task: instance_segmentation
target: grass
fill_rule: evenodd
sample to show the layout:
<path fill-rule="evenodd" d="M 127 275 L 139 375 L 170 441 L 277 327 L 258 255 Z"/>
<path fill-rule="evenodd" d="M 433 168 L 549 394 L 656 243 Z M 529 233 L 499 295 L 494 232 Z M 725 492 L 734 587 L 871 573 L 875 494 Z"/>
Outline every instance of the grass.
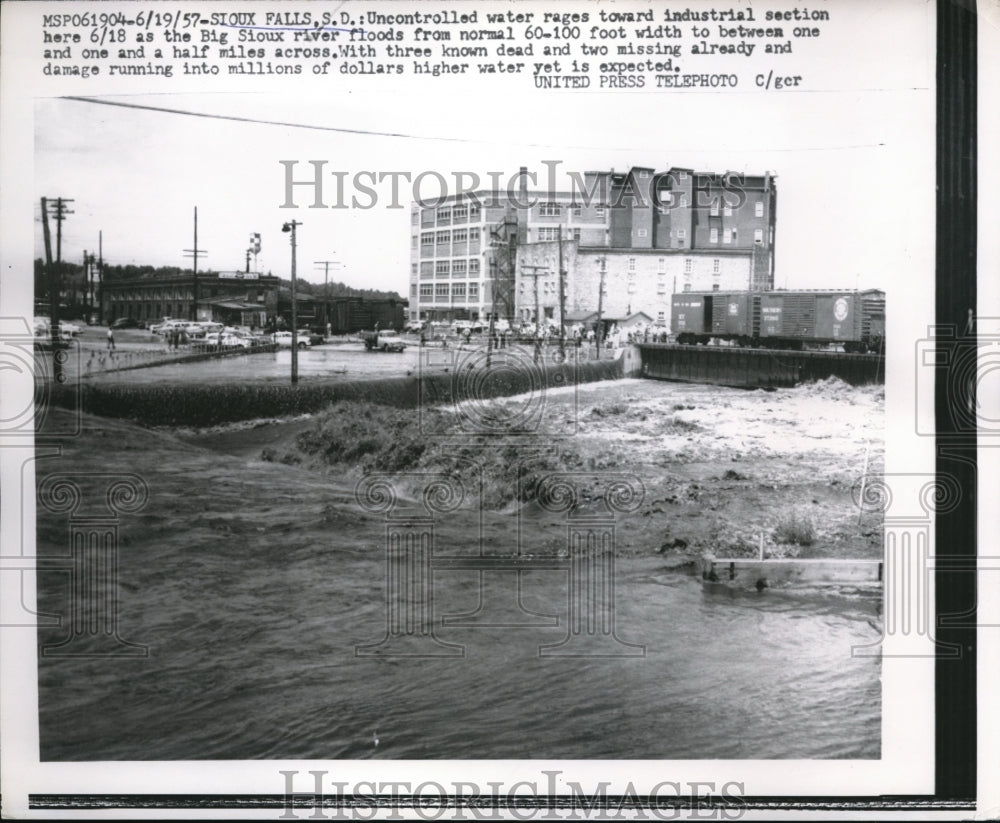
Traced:
<path fill-rule="evenodd" d="M 793 514 L 786 517 L 778 523 L 773 532 L 773 538 L 776 543 L 788 545 L 809 546 L 815 542 L 816 536 L 814 524 L 810 518 Z"/>

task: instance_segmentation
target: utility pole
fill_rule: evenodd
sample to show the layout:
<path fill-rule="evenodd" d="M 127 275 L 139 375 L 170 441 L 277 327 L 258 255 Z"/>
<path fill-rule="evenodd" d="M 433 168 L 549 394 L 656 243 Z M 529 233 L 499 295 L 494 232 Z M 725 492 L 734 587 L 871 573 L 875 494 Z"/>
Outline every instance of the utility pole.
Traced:
<path fill-rule="evenodd" d="M 559 237 L 558 252 L 558 285 L 559 291 L 560 353 L 564 362 L 565 360 L 565 272 L 563 260 L 563 249 L 562 224 L 560 223 L 558 227 Z"/>
<path fill-rule="evenodd" d="M 59 281 L 60 291 L 63 284 L 63 279 L 61 251 L 62 221 L 69 215 L 75 213 L 65 205 L 75 201 L 72 199 L 59 197 L 55 199 L 53 206 L 53 217 L 57 223 L 56 232 L 56 265 L 59 270 L 58 283 Z M 75 287 L 74 289 L 74 299 L 75 297 Z"/>
<path fill-rule="evenodd" d="M 83 255 L 83 289 L 85 317 L 89 318 L 91 310 L 90 270 L 90 263 L 91 257 L 85 249 Z"/>
<path fill-rule="evenodd" d="M 298 360 L 297 327 L 296 284 L 296 250 L 297 246 L 296 235 L 296 228 L 302 223 L 294 220 L 285 223 L 282 228 L 282 232 L 290 233 L 291 251 L 291 319 L 292 325 L 291 336 L 291 385 L 296 385 L 298 381 Z"/>
<path fill-rule="evenodd" d="M 547 275 L 551 272 L 544 267 L 540 266 L 522 264 L 522 270 L 527 269 L 531 269 L 531 273 L 525 272 L 525 276 L 529 276 L 533 278 L 534 284 L 535 308 L 535 343 L 534 362 L 538 363 L 541 351 L 541 314 L 540 295 L 538 287 L 538 278 L 543 275 Z"/>
<path fill-rule="evenodd" d="M 58 356 L 59 332 L 59 279 L 52 262 L 51 239 L 48 219 L 47 198 L 41 197 L 41 212 L 43 227 L 43 235 L 48 279 L 50 310 L 50 335 L 53 359 L 53 378 L 56 383 L 63 383 L 61 360 Z"/>
<path fill-rule="evenodd" d="M 98 277 L 97 300 L 99 308 L 99 319 L 103 321 L 104 317 L 103 294 L 103 254 L 102 231 L 99 231 L 98 269 Z"/>
<path fill-rule="evenodd" d="M 328 288 L 328 278 L 330 265 L 339 265 L 339 261 L 329 260 L 322 261 L 314 261 L 314 265 L 318 266 L 322 265 L 324 269 L 323 313 L 323 326 L 329 326 L 328 311 L 328 303 L 329 299 Z"/>
<path fill-rule="evenodd" d="M 197 308 L 199 296 L 198 265 L 198 258 L 207 254 L 207 250 L 199 250 L 198 245 L 198 220 L 197 206 L 194 207 L 194 238 L 193 249 L 184 250 L 184 255 L 193 258 L 193 296 L 190 320 L 197 320 Z"/>
<path fill-rule="evenodd" d="M 605 281 L 606 258 L 603 256 L 599 258 L 600 266 L 600 277 L 598 301 L 596 340 L 597 345 L 596 350 L 597 359 L 600 360 L 600 348 L 602 332 L 603 308 L 603 296 Z"/>

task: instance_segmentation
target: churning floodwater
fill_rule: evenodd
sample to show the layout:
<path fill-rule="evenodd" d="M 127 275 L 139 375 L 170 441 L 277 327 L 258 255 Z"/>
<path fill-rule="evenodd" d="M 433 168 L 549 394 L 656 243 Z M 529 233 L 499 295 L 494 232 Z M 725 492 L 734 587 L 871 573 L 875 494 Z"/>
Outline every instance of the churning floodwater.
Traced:
<path fill-rule="evenodd" d="M 538 647 L 558 643 L 566 634 L 566 571 L 488 572 L 485 623 L 545 622 L 549 625 L 441 626 L 441 615 L 475 612 L 482 592 L 479 571 L 443 570 L 434 575 L 434 607 L 437 639 L 464 647 L 465 657 L 421 658 L 357 657 L 354 646 L 378 641 L 385 633 L 385 560 L 378 550 L 330 553 L 328 546 L 274 545 L 240 553 L 222 540 L 218 552 L 196 556 L 170 551 L 148 560 L 140 605 L 129 603 L 127 635 L 150 645 L 148 658 L 107 660 L 42 659 L 40 674 L 42 759 L 415 759 L 448 758 L 584 759 L 597 758 L 877 758 L 880 751 L 880 666 L 877 657 L 853 657 L 850 649 L 877 641 L 877 599 L 871 595 L 734 592 L 665 569 L 657 558 L 622 558 L 617 565 L 615 616 L 620 640 L 645 646 L 644 657 L 539 657 Z M 558 616 L 557 626 L 531 613 Z M 514 595 L 521 576 L 521 606 Z"/>

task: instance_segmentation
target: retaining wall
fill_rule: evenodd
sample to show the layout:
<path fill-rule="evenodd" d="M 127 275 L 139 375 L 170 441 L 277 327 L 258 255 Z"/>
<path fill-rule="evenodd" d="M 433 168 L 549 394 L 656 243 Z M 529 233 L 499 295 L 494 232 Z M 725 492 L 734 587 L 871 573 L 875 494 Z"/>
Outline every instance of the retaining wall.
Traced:
<path fill-rule="evenodd" d="M 316 412 L 339 400 L 356 400 L 405 408 L 466 402 L 560 388 L 580 383 L 618 379 L 623 376 L 623 359 L 535 367 L 528 361 L 501 363 L 488 370 L 482 367 L 416 376 L 354 380 L 309 380 L 294 386 L 283 383 L 196 382 L 178 385 L 83 382 L 77 386 L 52 387 L 51 400 L 56 405 L 105 417 L 124 418 L 151 425 L 205 426 L 251 419 L 277 417 Z"/>

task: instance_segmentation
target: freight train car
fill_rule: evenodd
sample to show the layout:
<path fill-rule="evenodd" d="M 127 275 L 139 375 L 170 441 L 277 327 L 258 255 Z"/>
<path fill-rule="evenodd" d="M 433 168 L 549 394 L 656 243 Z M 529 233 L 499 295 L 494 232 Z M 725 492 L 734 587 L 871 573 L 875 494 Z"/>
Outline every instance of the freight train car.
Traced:
<path fill-rule="evenodd" d="M 672 295 L 672 329 L 679 344 L 706 344 L 711 341 L 732 341 L 739 345 L 771 348 L 798 349 L 840 344 L 846 352 L 882 351 L 885 337 L 885 292 L 880 290 L 850 291 L 816 291 L 727 292 L 691 292 Z"/>

